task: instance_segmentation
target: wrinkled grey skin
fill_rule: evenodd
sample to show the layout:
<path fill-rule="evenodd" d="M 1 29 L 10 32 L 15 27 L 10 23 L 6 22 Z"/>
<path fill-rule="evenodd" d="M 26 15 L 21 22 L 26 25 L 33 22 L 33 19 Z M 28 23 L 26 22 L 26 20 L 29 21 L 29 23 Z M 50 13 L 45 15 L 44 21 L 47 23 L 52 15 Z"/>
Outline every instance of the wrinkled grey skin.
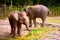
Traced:
<path fill-rule="evenodd" d="M 30 23 L 29 27 L 32 27 L 32 19 L 35 27 L 36 27 L 36 18 L 41 18 L 42 19 L 42 23 L 41 27 L 43 27 L 45 25 L 45 21 L 48 14 L 49 16 L 50 12 L 49 10 L 46 6 L 42 5 L 36 5 L 32 6 L 26 6 L 24 9 L 24 10 L 27 14 L 29 17 L 29 25 Z"/>
<path fill-rule="evenodd" d="M 11 12 L 10 13 L 8 17 L 9 21 L 9 22 L 11 26 L 11 34 L 12 34 L 14 38 L 15 36 L 16 38 L 17 34 L 19 35 L 17 36 L 21 36 L 20 31 L 21 33 L 21 24 L 24 24 L 26 26 L 27 30 L 29 30 L 28 25 L 28 20 L 27 22 L 28 19 L 26 13 L 26 12 L 13 11 Z M 16 35 L 16 30 L 17 28 L 17 33 Z"/>

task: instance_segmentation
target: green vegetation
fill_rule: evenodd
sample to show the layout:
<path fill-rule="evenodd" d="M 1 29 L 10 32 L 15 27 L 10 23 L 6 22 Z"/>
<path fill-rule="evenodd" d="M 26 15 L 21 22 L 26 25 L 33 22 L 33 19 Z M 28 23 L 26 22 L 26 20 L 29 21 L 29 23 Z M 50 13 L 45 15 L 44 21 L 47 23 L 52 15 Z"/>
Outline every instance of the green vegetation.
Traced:
<path fill-rule="evenodd" d="M 9 12 L 13 10 L 23 11 L 23 7 L 24 7 L 28 5 L 30 6 L 30 5 L 42 4 L 46 6 L 49 7 L 50 10 L 51 10 L 51 15 L 50 16 L 59 16 L 60 15 L 60 0 L 51 0 L 49 1 L 49 0 L 0 0 L 0 18 L 3 18 L 8 15 Z M 2 9 L 5 9 L 6 12 L 5 13 L 1 13 L 3 11 L 4 12 Z M 3 7 L 4 5 L 6 5 L 6 7 Z M 6 8 L 6 9 L 5 8 Z"/>
<path fill-rule="evenodd" d="M 11 7 L 10 5 L 9 8 L 6 8 L 5 12 L 4 12 L 1 7 L 0 10 L 0 19 L 6 19 L 7 18 L 10 11 L 23 11 L 23 9 L 20 5 L 20 7 L 16 6 Z"/>
<path fill-rule="evenodd" d="M 49 7 L 49 8 L 51 11 L 51 15 L 49 16 L 59 16 L 60 14 L 60 0 L 0 0 L 0 13 L 0 18 L 5 18 L 3 17 L 7 18 L 6 17 L 9 13 L 10 11 L 14 10 L 23 11 L 23 7 L 25 7 L 26 5 L 30 5 L 28 6 L 38 4 L 42 4 L 48 7 Z M 3 9 L 4 9 L 6 10 L 2 10 Z M 5 13 L 1 13 L 2 12 L 3 12 Z M 5 12 L 3 11 L 7 11 Z M 6 6 L 6 7 L 5 8 L 5 6 Z"/>
<path fill-rule="evenodd" d="M 60 24 L 60 17 L 58 16 L 56 17 L 47 17 L 46 22 L 55 23 Z"/>
<path fill-rule="evenodd" d="M 59 16 L 60 14 L 60 6 L 56 7 L 58 6 L 53 6 L 49 7 L 49 8 L 51 12 L 51 15 L 49 16 Z"/>
<path fill-rule="evenodd" d="M 51 32 L 54 32 L 52 33 L 56 32 L 56 28 L 42 28 L 38 27 L 35 29 L 31 30 L 28 34 L 21 37 L 13 38 L 10 36 L 5 37 L 5 39 L 0 37 L 0 40 L 9 40 L 7 39 L 12 40 L 39 40 L 41 38 L 45 38 L 50 37 L 45 35 L 48 34 Z"/>
<path fill-rule="evenodd" d="M 23 11 L 23 7 L 22 6 L 18 7 L 19 6 L 12 6 L 14 7 L 9 6 L 9 8 L 6 8 L 6 13 L 4 14 L 2 9 L 0 7 L 0 20 L 2 18 L 6 18 L 10 11 L 14 11 L 15 10 L 19 11 Z M 51 11 L 51 15 L 49 16 L 59 16 L 60 14 L 60 6 L 56 7 L 57 6 L 51 6 L 53 7 L 49 7 L 50 11 Z M 4 15 L 5 15 L 5 16 L 4 17 Z"/>
<path fill-rule="evenodd" d="M 57 23 L 60 24 L 60 20 L 47 20 L 47 22 L 53 23 Z"/>
<path fill-rule="evenodd" d="M 54 6 L 52 5 L 56 6 L 60 5 L 60 0 L 0 0 L 0 3 L 8 5 L 16 5 L 16 6 L 20 5 L 24 6 L 25 5 L 30 5 L 41 4 L 49 6 Z"/>

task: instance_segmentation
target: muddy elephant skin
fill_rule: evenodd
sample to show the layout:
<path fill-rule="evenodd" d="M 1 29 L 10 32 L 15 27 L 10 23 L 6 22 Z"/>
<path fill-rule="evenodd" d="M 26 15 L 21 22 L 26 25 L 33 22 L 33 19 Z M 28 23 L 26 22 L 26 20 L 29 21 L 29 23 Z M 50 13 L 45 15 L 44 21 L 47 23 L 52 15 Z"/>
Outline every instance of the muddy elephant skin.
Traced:
<path fill-rule="evenodd" d="M 24 9 L 24 10 L 27 14 L 29 17 L 29 25 L 30 23 L 29 27 L 32 27 L 32 19 L 35 27 L 36 27 L 36 18 L 41 18 L 42 20 L 41 28 L 42 27 L 44 27 L 46 18 L 48 14 L 49 16 L 50 12 L 50 11 L 46 6 L 42 5 L 36 5 L 32 6 L 26 6 Z"/>
<path fill-rule="evenodd" d="M 20 34 L 21 32 L 21 24 L 24 24 L 25 25 L 27 30 L 29 30 L 28 25 L 28 21 L 27 23 L 28 18 L 27 17 L 26 12 L 22 11 L 24 12 L 15 11 L 11 11 L 13 12 L 10 12 L 8 17 L 11 28 L 11 33 L 13 36 L 14 37 L 18 36 L 16 35 L 21 36 Z M 17 32 L 16 30 L 17 28 Z"/>

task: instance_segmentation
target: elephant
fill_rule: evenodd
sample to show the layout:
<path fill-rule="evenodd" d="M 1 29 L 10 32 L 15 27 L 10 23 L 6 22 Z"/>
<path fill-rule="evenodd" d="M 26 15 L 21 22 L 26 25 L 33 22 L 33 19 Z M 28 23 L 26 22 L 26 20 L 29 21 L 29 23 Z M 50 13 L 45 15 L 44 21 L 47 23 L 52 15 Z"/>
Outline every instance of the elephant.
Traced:
<path fill-rule="evenodd" d="M 30 31 L 28 27 L 28 18 L 26 14 L 27 13 L 23 11 L 21 12 L 17 11 L 13 11 L 9 13 L 8 18 L 11 28 L 11 35 L 14 37 L 18 36 L 16 35 L 21 36 L 20 32 L 21 34 L 21 24 L 24 24 L 25 25 L 27 30 Z"/>
<path fill-rule="evenodd" d="M 41 27 L 44 27 L 45 23 L 45 21 L 48 15 L 50 15 L 50 10 L 48 9 L 49 8 L 43 5 L 34 5 L 32 6 L 28 6 L 24 7 L 24 11 L 28 14 L 26 15 L 29 16 L 29 27 L 32 27 L 32 21 L 33 19 L 34 26 L 37 27 L 36 24 L 36 18 L 41 18 L 42 22 Z"/>

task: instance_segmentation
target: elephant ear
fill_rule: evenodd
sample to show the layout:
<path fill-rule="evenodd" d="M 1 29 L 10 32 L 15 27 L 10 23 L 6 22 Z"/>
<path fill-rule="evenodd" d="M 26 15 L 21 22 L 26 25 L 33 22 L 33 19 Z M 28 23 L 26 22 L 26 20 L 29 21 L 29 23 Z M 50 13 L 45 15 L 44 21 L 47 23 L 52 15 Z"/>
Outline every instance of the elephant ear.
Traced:
<path fill-rule="evenodd" d="M 32 7 L 27 8 L 30 10 L 32 10 Z"/>
<path fill-rule="evenodd" d="M 18 13 L 16 13 L 15 12 L 14 17 L 18 22 Z"/>
<path fill-rule="evenodd" d="M 32 7 L 27 8 L 29 9 L 29 12 L 32 12 Z"/>

